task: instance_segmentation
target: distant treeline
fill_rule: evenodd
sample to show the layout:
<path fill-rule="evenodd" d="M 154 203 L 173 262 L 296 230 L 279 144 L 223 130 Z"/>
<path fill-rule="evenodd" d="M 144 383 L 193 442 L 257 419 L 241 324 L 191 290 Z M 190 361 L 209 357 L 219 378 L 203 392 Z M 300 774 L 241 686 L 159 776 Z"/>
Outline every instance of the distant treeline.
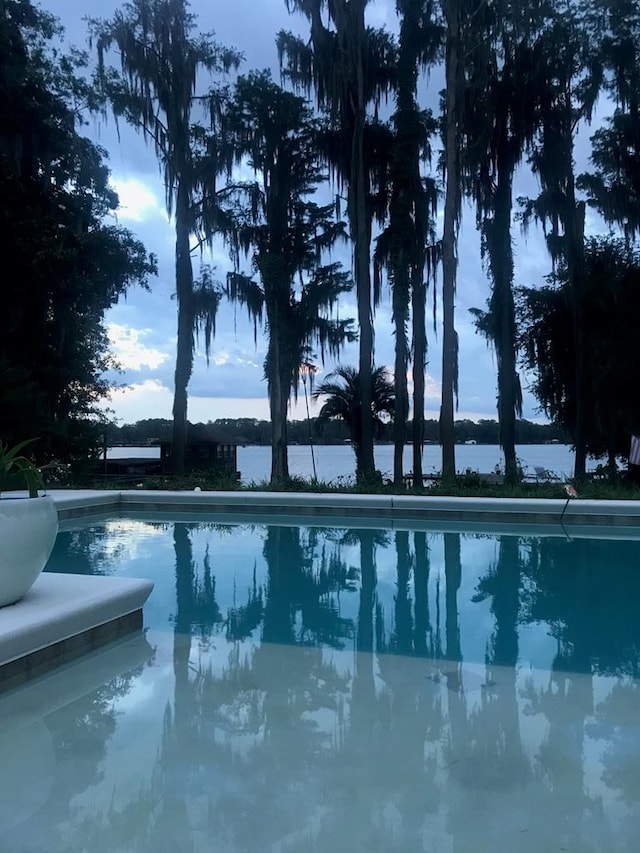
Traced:
<path fill-rule="evenodd" d="M 214 440 L 241 445 L 271 445 L 271 425 L 270 421 L 245 418 L 232 419 L 226 418 L 205 423 L 189 424 L 188 432 L 189 440 Z M 143 445 L 171 439 L 172 422 L 167 419 L 145 419 L 134 424 L 108 425 L 106 432 L 107 445 Z M 348 431 L 342 422 L 334 421 L 327 422 L 320 433 L 317 428 L 316 418 L 310 421 L 289 421 L 288 426 L 289 444 L 308 444 L 310 435 L 315 444 L 340 444 L 349 438 Z M 470 420 L 458 420 L 455 424 L 455 440 L 460 443 L 473 440 L 480 444 L 498 444 L 498 421 L 486 419 L 476 423 Z M 541 444 L 552 441 L 567 442 L 566 437 L 559 426 L 552 424 L 539 424 L 520 419 L 516 425 L 516 443 L 521 444 Z M 438 420 L 426 420 L 425 425 L 425 443 L 438 443 Z M 392 427 L 389 423 L 380 441 L 384 443 L 393 441 Z"/>

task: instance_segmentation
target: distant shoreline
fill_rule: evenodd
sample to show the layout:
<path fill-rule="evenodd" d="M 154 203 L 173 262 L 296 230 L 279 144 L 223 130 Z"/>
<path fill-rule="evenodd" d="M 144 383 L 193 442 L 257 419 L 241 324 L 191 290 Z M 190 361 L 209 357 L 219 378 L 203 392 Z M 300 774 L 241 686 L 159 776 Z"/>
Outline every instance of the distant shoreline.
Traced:
<path fill-rule="evenodd" d="M 241 418 L 237 419 L 220 419 L 206 423 L 189 423 L 188 436 L 191 442 L 210 441 L 241 446 L 270 447 L 272 426 L 270 421 Z M 118 426 L 111 424 L 105 430 L 106 446 L 152 446 L 164 441 L 171 441 L 173 423 L 167 419 L 148 419 L 137 423 Z M 317 446 L 332 446 L 350 443 L 348 430 L 342 422 L 329 421 L 320 430 L 314 417 L 308 421 L 287 421 L 287 439 L 289 447 L 309 445 L 309 438 Z M 489 419 L 477 421 L 459 420 L 455 422 L 455 439 L 457 445 L 462 446 L 468 442 L 488 446 L 500 446 L 499 423 Z M 516 445 L 567 444 L 567 437 L 557 425 L 536 423 L 520 419 L 516 424 Z M 426 420 L 424 432 L 424 446 L 439 446 L 439 423 L 435 420 Z M 393 444 L 393 424 L 386 424 L 376 443 L 381 446 Z M 407 427 L 407 441 L 405 446 L 411 447 L 412 426 L 410 421 Z"/>
<path fill-rule="evenodd" d="M 107 448 L 108 454 L 115 450 L 134 450 L 157 451 L 159 458 L 160 444 L 110 444 Z M 288 447 L 328 447 L 341 446 L 350 442 L 341 440 L 339 441 L 314 441 L 312 445 L 308 442 L 290 442 Z M 517 446 L 553 446 L 572 447 L 569 443 L 557 441 L 524 441 L 517 442 Z M 483 441 L 476 441 L 472 443 L 457 441 L 456 446 L 460 447 L 464 446 L 493 447 L 500 447 L 499 442 Z M 271 447 L 269 442 L 246 442 L 236 445 L 240 447 Z M 385 441 L 375 441 L 374 446 L 393 446 L 393 442 Z M 425 441 L 422 447 L 436 447 L 440 446 L 437 442 Z M 412 442 L 405 442 L 405 448 L 414 446 Z"/>

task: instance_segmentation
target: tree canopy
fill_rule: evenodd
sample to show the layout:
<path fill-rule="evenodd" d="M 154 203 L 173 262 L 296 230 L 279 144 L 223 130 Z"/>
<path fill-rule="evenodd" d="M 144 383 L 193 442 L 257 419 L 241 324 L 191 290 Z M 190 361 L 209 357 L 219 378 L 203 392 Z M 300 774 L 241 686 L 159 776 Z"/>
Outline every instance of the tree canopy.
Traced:
<path fill-rule="evenodd" d="M 585 249 L 585 285 L 583 295 L 583 334 L 589 343 L 585 355 L 585 369 L 588 380 L 584 404 L 588 413 L 585 425 L 586 451 L 594 456 L 607 455 L 613 464 L 616 455 L 628 455 L 630 434 L 640 432 L 640 402 L 635 378 L 640 372 L 640 352 L 634 335 L 621 333 L 621 317 L 638 317 L 640 306 L 640 253 L 622 240 L 592 238 L 587 241 Z M 571 437 L 575 439 L 576 423 L 575 342 L 571 317 L 572 305 L 568 290 L 568 272 L 564 264 L 549 284 L 542 288 L 524 288 L 519 293 L 520 341 L 525 364 L 534 377 L 533 390 L 548 416 L 562 424 Z"/>
<path fill-rule="evenodd" d="M 207 288 L 206 275 L 194 293 L 194 278 L 191 255 L 191 238 L 197 236 L 206 241 L 219 228 L 216 182 L 220 167 L 214 157 L 200 157 L 200 112 L 195 107 L 208 101 L 213 119 L 218 98 L 217 89 L 203 94 L 198 92 L 198 74 L 219 75 L 238 67 L 241 55 L 216 43 L 211 34 L 200 34 L 186 0 L 132 0 L 107 21 L 93 20 L 89 29 L 95 41 L 98 58 L 97 84 L 103 98 L 109 103 L 116 117 L 121 117 L 142 133 L 153 146 L 163 174 L 167 212 L 175 217 L 175 275 L 178 310 L 177 350 L 174 383 L 172 458 L 175 472 L 182 473 L 187 435 L 187 390 L 193 367 L 195 329 L 204 316 L 204 332 L 213 332 L 219 299 L 217 291 Z M 121 70 L 106 64 L 106 57 L 112 49 L 119 57 Z"/>
<path fill-rule="evenodd" d="M 236 270 L 229 275 L 229 295 L 246 306 L 254 322 L 265 322 L 268 339 L 265 367 L 272 423 L 272 481 L 288 480 L 287 441 L 287 409 L 292 393 L 296 398 L 302 370 L 308 369 L 316 347 L 323 362 L 326 354 L 336 357 L 345 341 L 356 339 L 351 320 L 331 316 L 340 295 L 351 289 L 352 281 L 337 263 L 326 263 L 326 255 L 344 235 L 344 223 L 335 218 L 333 205 L 320 205 L 311 197 L 325 176 L 318 164 L 318 126 L 305 100 L 278 87 L 267 74 L 254 74 L 238 79 L 227 111 L 226 130 L 236 163 L 246 157 L 258 180 L 239 183 L 235 192 L 236 216 L 230 239 Z M 256 278 L 240 273 L 242 256 L 249 258 Z"/>
<path fill-rule="evenodd" d="M 55 45 L 61 31 L 54 19 L 23 0 L 5 0 L 0 13 L 0 228 L 11 271 L 3 276 L 4 318 L 0 344 L 0 434 L 9 442 L 36 435 L 42 439 L 33 447 L 37 456 L 75 458 L 87 453 L 99 414 L 97 404 L 107 393 L 111 384 L 104 374 L 118 366 L 110 352 L 104 314 L 133 285 L 146 286 L 155 269 L 155 261 L 129 231 L 107 220 L 118 208 L 118 198 L 110 184 L 105 152 L 82 135 L 82 110 L 92 103 L 93 93 L 84 76 L 88 57 L 80 53 L 59 54 Z"/>

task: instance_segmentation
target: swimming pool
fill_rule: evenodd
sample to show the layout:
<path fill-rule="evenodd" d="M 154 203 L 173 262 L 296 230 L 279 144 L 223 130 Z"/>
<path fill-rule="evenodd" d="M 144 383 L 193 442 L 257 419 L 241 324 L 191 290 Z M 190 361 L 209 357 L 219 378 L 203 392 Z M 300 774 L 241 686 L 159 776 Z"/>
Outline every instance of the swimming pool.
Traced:
<path fill-rule="evenodd" d="M 142 516 L 81 523 L 60 533 L 48 570 L 149 577 L 156 587 L 145 609 L 146 635 L 90 656 L 0 699 L 0 851 L 39 851 L 446 851 L 635 850 L 640 824 L 640 540 L 520 535 L 300 526 L 148 520 Z"/>

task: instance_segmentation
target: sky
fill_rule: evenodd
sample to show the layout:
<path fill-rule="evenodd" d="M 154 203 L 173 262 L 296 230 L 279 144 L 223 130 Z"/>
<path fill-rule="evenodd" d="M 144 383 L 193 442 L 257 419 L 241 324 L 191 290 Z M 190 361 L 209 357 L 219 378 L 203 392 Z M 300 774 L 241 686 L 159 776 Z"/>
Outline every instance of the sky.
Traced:
<path fill-rule="evenodd" d="M 112 120 L 92 121 L 83 131 L 108 151 L 113 185 L 121 199 L 116 221 L 131 230 L 158 259 L 159 277 L 152 279 L 150 292 L 134 289 L 108 312 L 106 320 L 113 350 L 123 371 L 115 378 L 122 386 L 105 403 L 119 423 L 130 423 L 144 418 L 171 417 L 177 322 L 174 273 L 174 231 L 165 211 L 163 183 L 154 152 L 134 130 L 122 125 L 118 132 Z M 266 342 L 262 329 L 255 340 L 253 325 L 242 309 L 223 301 L 218 315 L 216 335 L 207 365 L 203 347 L 198 348 L 189 389 L 189 420 L 193 422 L 243 417 L 268 419 L 267 389 L 263 370 Z M 486 341 L 475 330 L 469 308 L 485 308 L 490 286 L 480 256 L 480 241 L 471 207 L 465 207 L 460 235 L 455 324 L 459 335 L 459 418 L 496 418 L 496 359 Z M 287 14 L 285 0 L 191 0 L 201 33 L 214 31 L 217 42 L 239 49 L 246 57 L 240 72 L 270 68 L 276 81 L 279 77 L 275 38 L 280 28 L 307 35 L 306 23 L 301 16 Z M 551 268 L 541 229 L 533 227 L 525 237 L 514 222 L 515 284 L 534 285 L 543 283 Z M 104 0 L 98 5 L 77 0 L 42 0 L 40 5 L 57 16 L 65 27 L 67 42 L 88 49 L 85 15 L 109 17 L 122 3 Z M 436 290 L 436 331 L 432 321 L 428 330 L 428 358 L 426 384 L 426 418 L 437 418 L 440 404 L 441 351 L 440 278 Z M 375 363 L 392 368 L 395 356 L 390 297 L 387 289 L 375 317 Z M 373 0 L 368 11 L 369 23 L 396 28 L 394 0 Z M 202 259 L 214 267 L 216 276 L 222 283 L 232 266 L 225 248 L 220 245 Z M 537 183 L 525 167 L 517 174 L 513 197 L 538 194 Z M 529 378 L 522 374 L 524 397 L 523 417 L 533 420 L 545 420 L 527 387 Z M 421 85 L 430 106 L 437 106 L 440 83 L 435 76 Z M 357 317 L 355 293 L 340 301 L 340 317 Z M 585 159 L 591 129 L 583 129 L 577 143 L 578 157 Z M 357 343 L 345 347 L 340 362 L 357 365 Z M 293 403 L 289 417 L 300 420 L 305 415 L 302 388 L 298 403 Z M 318 382 L 332 370 L 332 360 L 319 363 Z M 429 288 L 428 318 L 433 317 L 433 286 Z M 349 251 L 338 257 L 349 268 Z M 312 416 L 318 412 L 318 403 L 310 402 Z M 587 229 L 597 230 L 597 223 L 587 222 Z M 198 274 L 199 253 L 193 254 Z M 442 210 L 438 217 L 441 230 Z"/>

